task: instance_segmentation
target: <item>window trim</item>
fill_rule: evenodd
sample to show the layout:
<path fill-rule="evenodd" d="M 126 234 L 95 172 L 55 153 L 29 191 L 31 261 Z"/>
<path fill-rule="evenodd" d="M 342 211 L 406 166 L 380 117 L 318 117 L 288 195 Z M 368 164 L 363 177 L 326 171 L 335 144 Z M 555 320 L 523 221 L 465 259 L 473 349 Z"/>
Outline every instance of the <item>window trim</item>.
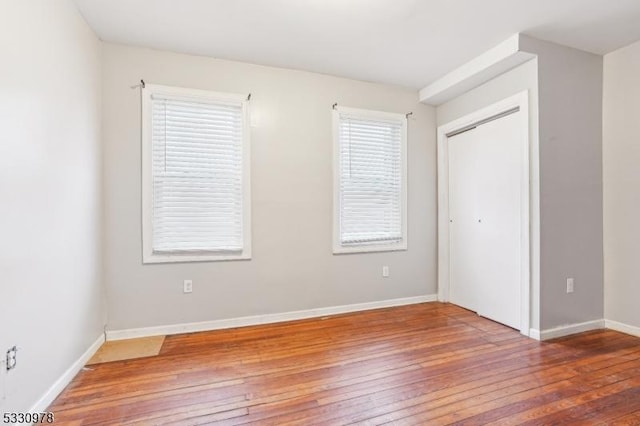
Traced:
<path fill-rule="evenodd" d="M 407 250 L 407 169 L 407 118 L 405 114 L 387 112 L 339 106 L 335 106 L 332 112 L 333 128 L 333 254 L 363 253 L 378 252 L 401 251 Z M 385 244 L 379 243 L 369 244 L 365 243 L 342 245 L 340 239 L 340 151 L 339 130 L 340 114 L 366 119 L 398 121 L 402 122 L 401 151 L 402 182 L 401 197 L 401 217 L 402 241 Z"/>
<path fill-rule="evenodd" d="M 195 262 L 237 260 L 246 260 L 251 259 L 251 191 L 250 166 L 251 162 L 250 149 L 250 128 L 249 107 L 246 95 L 234 94 L 151 84 L 146 83 L 141 92 L 141 190 L 142 246 L 142 264 L 189 262 Z M 194 99 L 241 102 L 243 111 L 243 162 L 242 166 L 243 192 L 242 196 L 243 208 L 243 250 L 234 252 L 185 252 L 163 253 L 154 252 L 152 246 L 153 184 L 152 167 L 151 96 L 157 94 Z"/>

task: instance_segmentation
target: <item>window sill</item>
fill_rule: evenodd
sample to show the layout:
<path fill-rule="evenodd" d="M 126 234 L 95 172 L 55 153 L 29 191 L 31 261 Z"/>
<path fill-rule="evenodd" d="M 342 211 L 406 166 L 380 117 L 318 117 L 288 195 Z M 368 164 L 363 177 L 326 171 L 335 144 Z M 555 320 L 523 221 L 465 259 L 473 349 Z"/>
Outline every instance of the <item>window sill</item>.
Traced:
<path fill-rule="evenodd" d="M 169 254 L 149 253 L 145 253 L 143 256 L 143 264 L 173 263 L 208 262 L 224 261 L 243 260 L 251 260 L 251 253 L 247 251 L 240 253 L 218 254 L 210 253 L 202 254 L 186 253 L 182 254 L 176 253 Z"/>
<path fill-rule="evenodd" d="M 340 254 L 346 254 L 367 253 L 380 252 L 403 251 L 407 251 L 407 246 L 406 241 L 402 243 L 391 244 L 369 245 L 347 246 L 333 246 L 333 255 Z"/>

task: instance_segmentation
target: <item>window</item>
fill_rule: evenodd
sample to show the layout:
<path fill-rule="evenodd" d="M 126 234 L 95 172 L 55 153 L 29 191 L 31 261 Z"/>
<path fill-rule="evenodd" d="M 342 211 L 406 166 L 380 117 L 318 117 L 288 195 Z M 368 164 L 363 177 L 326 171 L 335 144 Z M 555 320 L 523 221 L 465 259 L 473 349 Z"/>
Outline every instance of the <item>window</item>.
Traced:
<path fill-rule="evenodd" d="M 251 258 L 250 231 L 249 126 L 246 96 L 233 95 L 147 84 L 142 93 L 143 233 L 143 262 L 147 263 L 242 259 Z"/>
<path fill-rule="evenodd" d="M 334 113 L 334 253 L 402 250 L 407 248 L 406 229 L 406 158 L 407 121 L 404 115 L 340 107 L 336 107 Z"/>

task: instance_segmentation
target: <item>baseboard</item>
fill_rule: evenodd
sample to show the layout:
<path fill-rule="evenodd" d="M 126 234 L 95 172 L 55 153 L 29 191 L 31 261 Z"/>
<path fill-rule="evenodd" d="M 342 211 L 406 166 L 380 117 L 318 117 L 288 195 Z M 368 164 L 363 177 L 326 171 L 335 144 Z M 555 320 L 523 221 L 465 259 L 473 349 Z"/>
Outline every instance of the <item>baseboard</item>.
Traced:
<path fill-rule="evenodd" d="M 531 328 L 529 331 L 529 337 L 532 339 L 540 341 L 541 339 L 541 335 L 540 330 Z"/>
<path fill-rule="evenodd" d="M 328 307 L 281 313 L 260 315 L 192 323 L 188 323 L 120 330 L 106 330 L 106 339 L 110 341 L 134 338 L 187 333 L 222 329 L 264 324 L 311 318 L 382 308 L 406 305 L 437 301 L 437 294 L 403 298 L 355 304 Z"/>
<path fill-rule="evenodd" d="M 69 367 L 31 408 L 28 412 L 44 412 L 47 408 L 64 389 L 72 380 L 76 375 L 86 364 L 97 351 L 105 341 L 105 335 L 101 334 L 91 346 Z"/>
<path fill-rule="evenodd" d="M 619 322 L 611 320 L 605 320 L 605 328 L 613 330 L 635 336 L 640 337 L 640 327 L 634 326 Z"/>
<path fill-rule="evenodd" d="M 530 331 L 530 337 L 534 338 L 534 339 L 543 341 L 556 338 L 593 330 L 601 329 L 605 328 L 605 319 L 599 319 L 575 324 L 571 324 L 557 327 L 540 331 L 532 329 Z"/>

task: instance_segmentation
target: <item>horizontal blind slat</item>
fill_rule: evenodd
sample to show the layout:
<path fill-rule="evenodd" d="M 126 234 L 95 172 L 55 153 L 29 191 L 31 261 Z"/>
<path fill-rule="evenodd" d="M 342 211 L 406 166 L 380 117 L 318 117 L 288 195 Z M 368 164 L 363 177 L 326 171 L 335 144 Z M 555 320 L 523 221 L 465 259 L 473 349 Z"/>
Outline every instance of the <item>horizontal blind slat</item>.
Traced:
<path fill-rule="evenodd" d="M 339 115 L 338 134 L 340 159 L 339 163 L 340 241 L 342 245 L 359 244 L 383 244 L 401 241 L 402 237 L 402 122 L 385 120 L 361 119 L 348 115 Z"/>
<path fill-rule="evenodd" d="M 159 252 L 186 251 L 232 251 L 241 250 L 243 246 L 243 184 L 242 179 L 243 157 L 243 111 L 241 103 L 235 103 L 180 99 L 173 99 L 169 96 L 162 95 L 152 97 L 152 116 L 153 224 L 153 250 Z"/>

